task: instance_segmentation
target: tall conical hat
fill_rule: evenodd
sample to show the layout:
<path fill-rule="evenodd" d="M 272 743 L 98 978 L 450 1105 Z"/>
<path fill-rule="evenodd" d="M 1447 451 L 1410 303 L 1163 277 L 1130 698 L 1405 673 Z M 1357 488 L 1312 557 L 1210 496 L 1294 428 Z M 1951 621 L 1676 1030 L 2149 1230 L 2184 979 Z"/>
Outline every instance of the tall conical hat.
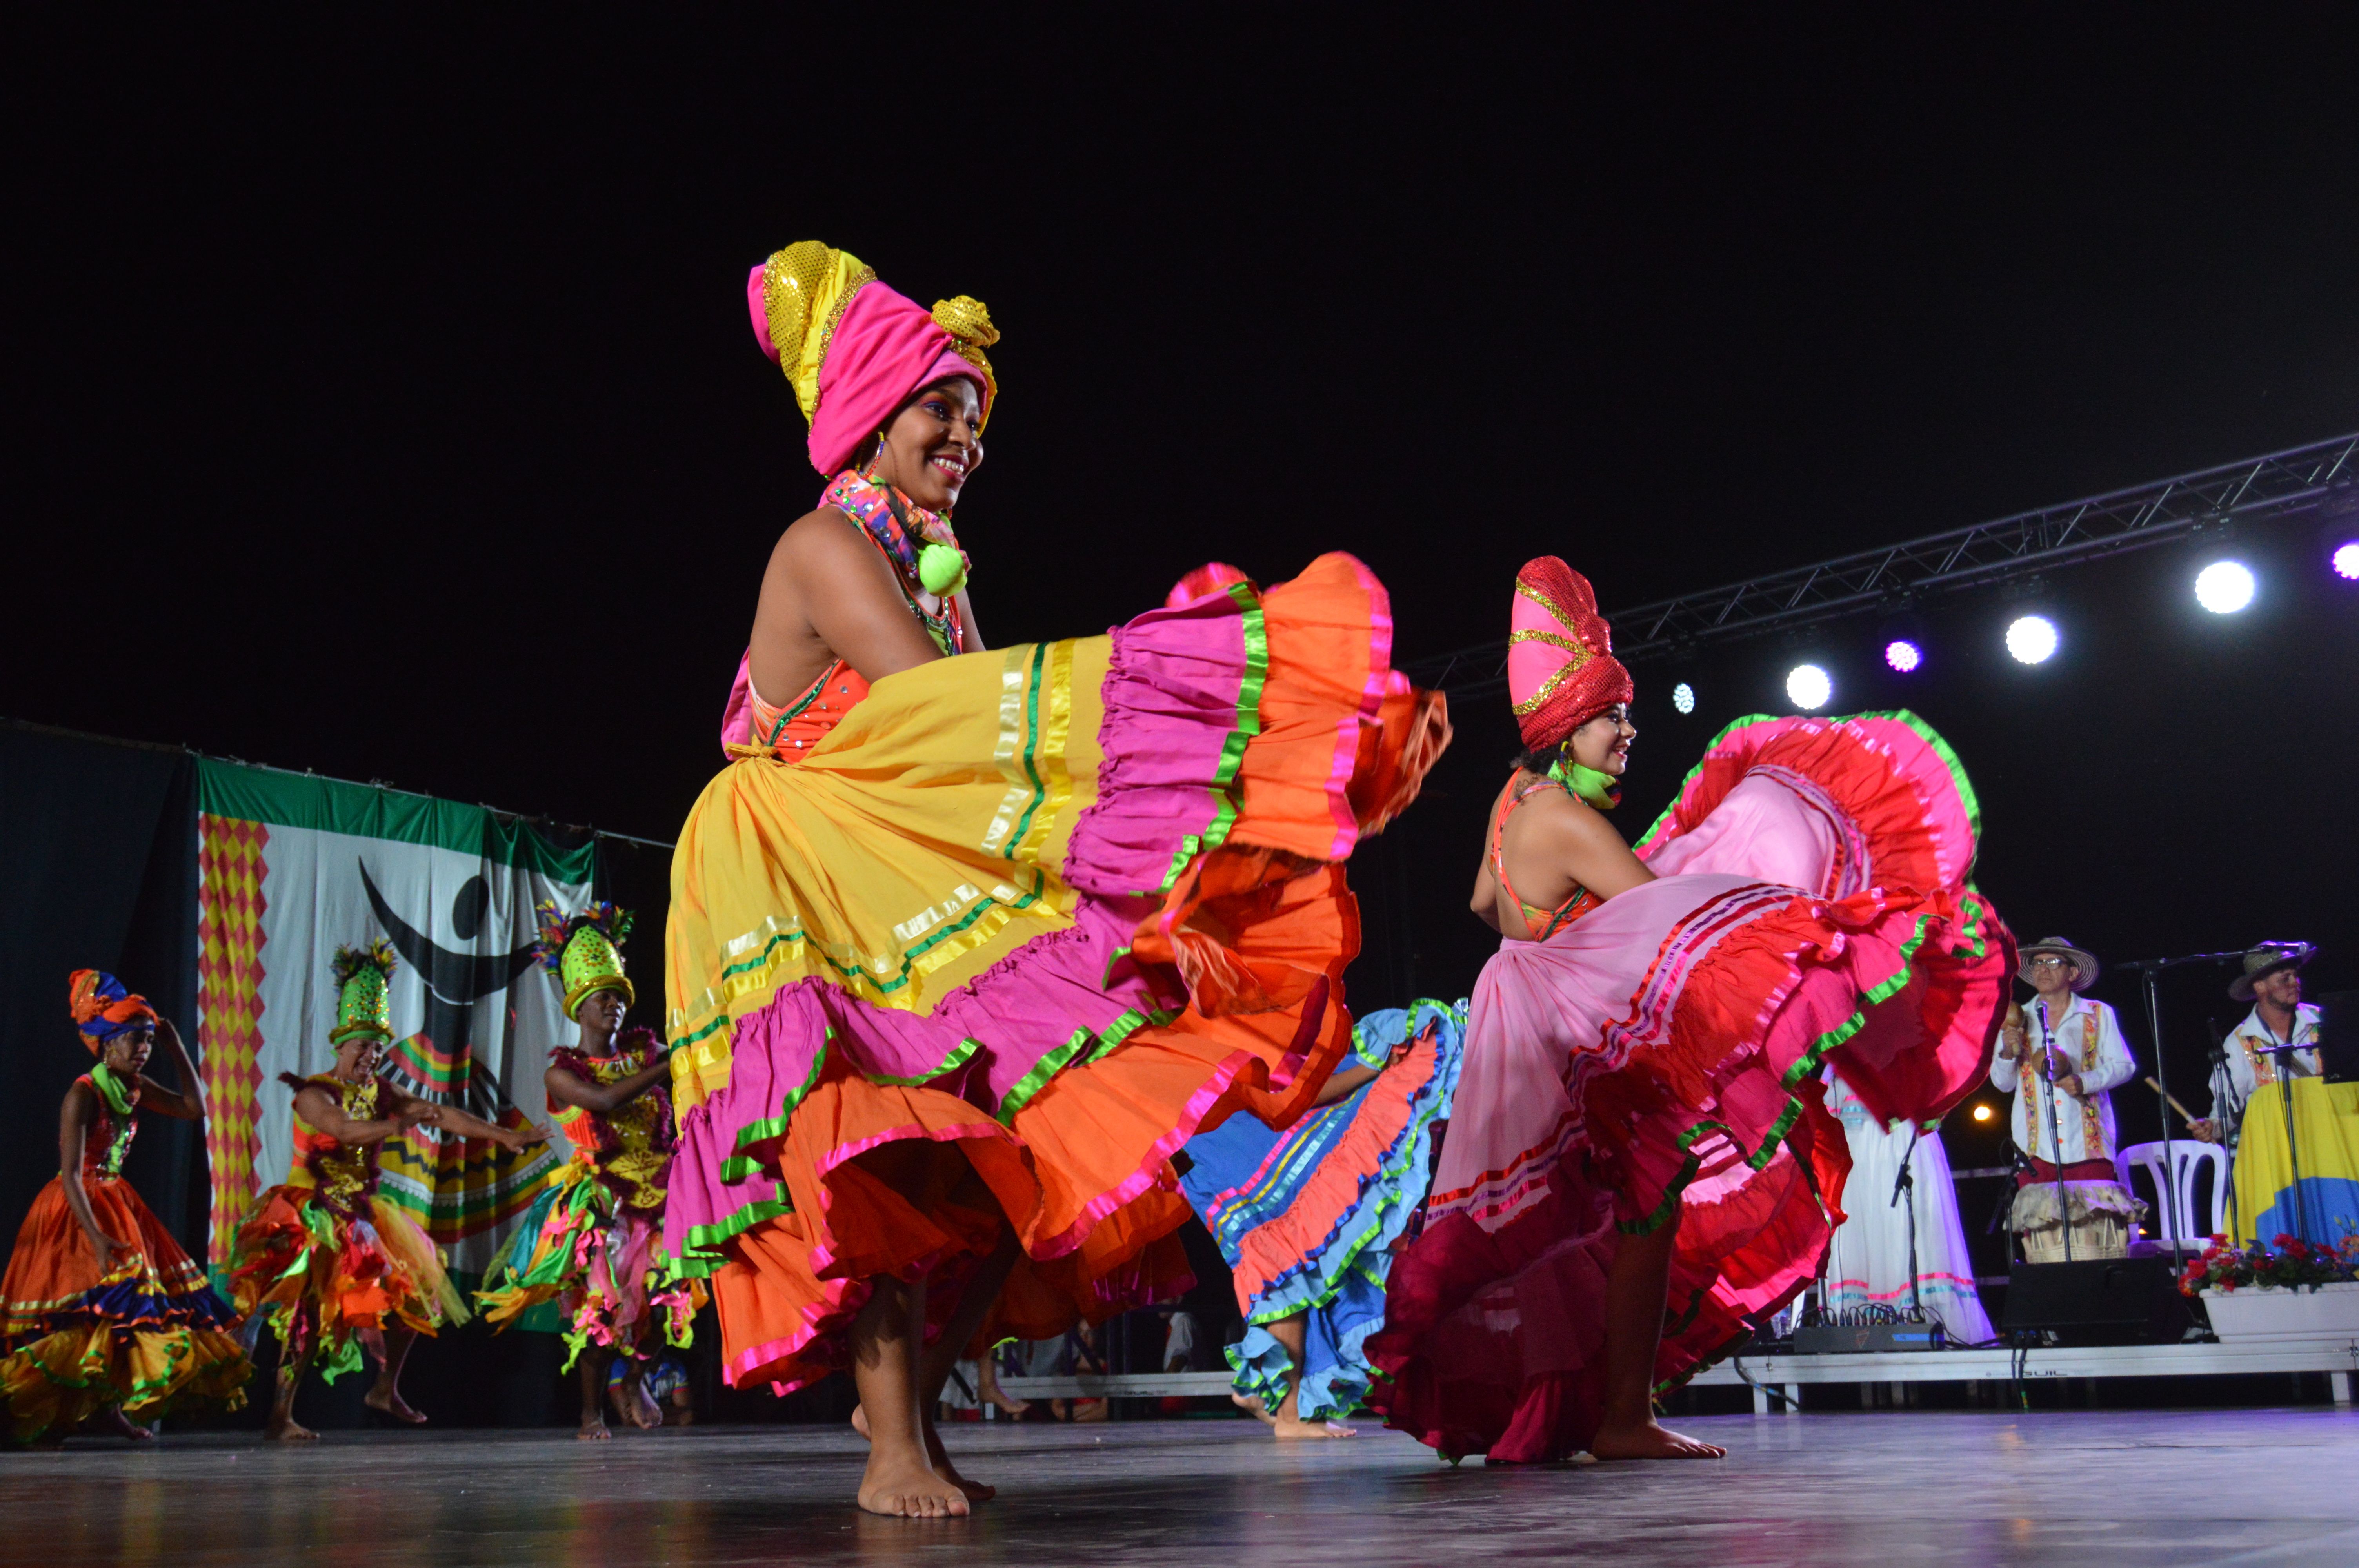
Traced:
<path fill-rule="evenodd" d="M 563 1007 L 569 1018 L 577 1017 L 582 1003 L 599 990 L 614 990 L 621 995 L 626 1006 L 636 1003 L 636 995 L 619 950 L 633 926 L 631 914 L 610 902 L 599 902 L 588 910 L 570 916 L 562 914 L 553 901 L 541 901 L 535 906 L 539 935 L 534 946 L 535 956 L 563 989 Z"/>
<path fill-rule="evenodd" d="M 1529 560 L 1516 576 L 1507 660 L 1509 694 L 1526 745 L 1538 750 L 1560 744 L 1590 719 L 1632 698 L 1635 689 L 1627 670 L 1612 655 L 1610 625 L 1599 613 L 1590 582 L 1557 557 Z"/>
<path fill-rule="evenodd" d="M 379 937 L 362 946 L 338 947 L 332 962 L 332 975 L 339 988 L 338 1022 L 330 1034 L 331 1044 L 338 1045 L 350 1037 L 368 1035 L 388 1043 L 393 1039 L 390 1017 L 389 979 L 398 961 L 392 945 Z"/>

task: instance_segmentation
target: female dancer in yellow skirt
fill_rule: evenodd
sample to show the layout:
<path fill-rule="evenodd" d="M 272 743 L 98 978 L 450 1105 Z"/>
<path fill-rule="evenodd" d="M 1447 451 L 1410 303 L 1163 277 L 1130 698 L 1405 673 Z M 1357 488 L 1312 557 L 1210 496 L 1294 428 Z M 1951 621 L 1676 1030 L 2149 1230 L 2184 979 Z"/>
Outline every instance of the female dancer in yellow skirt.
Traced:
<path fill-rule="evenodd" d="M 428 1419 L 400 1398 L 398 1377 L 415 1337 L 469 1316 L 464 1300 L 449 1281 L 438 1247 L 399 1207 L 377 1198 L 378 1147 L 386 1139 L 421 1123 L 516 1150 L 547 1141 L 545 1130 L 504 1130 L 458 1109 L 407 1096 L 376 1075 L 380 1054 L 392 1039 L 387 983 L 397 960 L 390 946 L 379 939 L 365 947 L 338 949 L 332 970 L 339 988 L 339 1022 L 330 1035 L 337 1055 L 332 1071 L 310 1077 L 280 1075 L 294 1093 L 294 1156 L 287 1184 L 265 1191 L 235 1234 L 230 1282 L 241 1315 L 265 1312 L 282 1349 L 277 1390 L 265 1437 L 277 1441 L 307 1441 L 318 1435 L 293 1420 L 294 1399 L 316 1356 L 327 1380 L 360 1368 L 364 1347 L 379 1363 L 379 1375 L 364 1402 L 397 1421 L 417 1425 Z"/>
<path fill-rule="evenodd" d="M 723 737 L 733 760 L 701 796 L 679 837 L 668 933 L 669 1033 L 681 1141 L 670 1184 L 665 1242 L 679 1271 L 711 1275 L 731 1380 L 788 1389 L 850 1364 L 874 1439 L 858 1501 L 886 1514 L 957 1515 L 989 1489 L 961 1482 L 926 1421 L 952 1361 L 977 1334 L 1042 1338 L 1170 1294 L 1187 1271 L 1175 1231 L 1189 1215 L 1168 1155 L 1241 1108 L 1283 1126 L 1310 1107 L 1351 1039 L 1339 981 L 1359 935 L 1342 866 L 1358 839 L 1407 805 L 1448 736 L 1440 704 L 1391 670 L 1389 600 L 1360 563 L 1338 554 L 1266 592 L 1233 583 L 1096 637 L 984 650 L 949 514 L 982 460 L 996 332 L 973 299 L 918 308 L 849 254 L 809 242 L 779 252 L 748 278 L 756 334 L 795 386 L 825 494 L 773 550 Z"/>
<path fill-rule="evenodd" d="M 203 1119 L 202 1085 L 176 1029 L 110 974 L 81 969 L 70 978 L 71 1008 L 83 1043 L 98 1060 L 67 1092 L 60 1118 L 60 1172 L 38 1194 L 21 1228 L 0 1290 L 0 1335 L 15 1351 L 0 1362 L 0 1390 L 17 1441 L 61 1440 L 83 1421 L 96 1417 L 122 1436 L 143 1440 L 151 1434 L 135 1423 L 193 1401 L 214 1400 L 236 1409 L 253 1368 L 230 1332 L 230 1309 L 120 1173 L 142 1109 L 180 1119 Z M 183 1090 L 168 1090 L 142 1071 L 159 1031 L 170 1048 Z"/>

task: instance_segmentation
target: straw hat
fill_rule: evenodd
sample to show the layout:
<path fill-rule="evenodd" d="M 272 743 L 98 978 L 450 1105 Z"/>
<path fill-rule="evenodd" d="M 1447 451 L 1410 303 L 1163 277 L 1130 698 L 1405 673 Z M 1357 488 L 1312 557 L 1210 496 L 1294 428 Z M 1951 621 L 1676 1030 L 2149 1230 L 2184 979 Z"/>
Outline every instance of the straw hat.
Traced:
<path fill-rule="evenodd" d="M 2090 953 L 2075 946 L 2060 936 L 2051 936 L 2038 943 L 2025 946 L 2019 949 L 2018 979 L 2027 984 L 2032 983 L 2032 962 L 2036 957 L 2045 954 L 2060 955 L 2071 961 L 2076 970 L 2069 988 L 2076 993 L 2085 990 L 2095 982 L 2100 971 L 2099 961 Z"/>
<path fill-rule="evenodd" d="M 2234 1000 L 2247 1001 L 2255 1000 L 2255 982 L 2268 974 L 2288 968 L 2298 968 L 2308 963 L 2316 952 L 2315 945 L 2300 942 L 2282 942 L 2260 944 L 2244 955 L 2242 974 L 2228 986 L 2227 993 Z"/>

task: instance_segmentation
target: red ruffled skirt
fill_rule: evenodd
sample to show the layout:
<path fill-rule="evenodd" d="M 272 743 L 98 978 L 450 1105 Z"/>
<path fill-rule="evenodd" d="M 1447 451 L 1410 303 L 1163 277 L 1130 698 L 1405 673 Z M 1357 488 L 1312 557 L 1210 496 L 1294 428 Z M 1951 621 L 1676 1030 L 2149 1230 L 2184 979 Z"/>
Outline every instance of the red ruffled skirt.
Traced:
<path fill-rule="evenodd" d="M 2013 939 L 1967 881 L 1978 826 L 1970 786 L 1940 738 L 1907 713 L 1824 720 L 1745 720 L 1723 736 L 1639 851 L 1658 874 L 1543 942 L 1505 942 L 1474 989 L 1462 1075 L 1423 1231 L 1392 1269 L 1386 1329 L 1368 1343 L 1381 1377 L 1368 1400 L 1393 1424 L 1452 1457 L 1481 1452 L 1502 1463 L 1556 1459 L 1586 1448 L 1600 1419 L 1604 1279 L 1619 1238 L 1680 1219 L 1656 1378 L 1667 1389 L 1745 1341 L 1752 1320 L 1789 1302 L 1814 1273 L 1841 1211 L 1849 1148 L 1816 1075 L 1829 1063 L 1879 1118 L 1938 1118 L 1978 1082 L 2014 974 Z"/>

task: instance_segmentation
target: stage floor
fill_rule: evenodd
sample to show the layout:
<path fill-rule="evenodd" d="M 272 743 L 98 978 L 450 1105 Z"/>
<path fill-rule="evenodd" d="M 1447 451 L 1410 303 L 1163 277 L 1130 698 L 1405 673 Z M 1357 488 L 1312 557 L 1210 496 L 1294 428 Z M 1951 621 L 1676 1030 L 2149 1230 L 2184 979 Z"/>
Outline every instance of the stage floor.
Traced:
<path fill-rule="evenodd" d="M 1701 1418 L 1680 1423 L 1731 1448 L 1727 1461 L 1530 1470 L 1449 1469 L 1408 1439 L 1369 1429 L 1350 1442 L 1281 1448 L 1244 1421 L 959 1427 L 954 1450 L 1003 1494 L 967 1520 L 905 1521 L 864 1517 L 849 1501 L 862 1456 L 849 1432 L 810 1427 L 689 1428 L 582 1445 L 565 1433 L 332 1433 L 313 1450 L 266 1450 L 251 1437 L 169 1437 L 150 1450 L 79 1439 L 63 1453 L 0 1454 L 0 1563 L 50 1565 L 169 1563 L 175 1568 L 258 1568 L 271 1564 L 722 1564 L 1166 1565 L 1419 1564 L 1486 1561 L 1742 1564 L 1776 1563 L 2350 1563 L 2359 1558 L 2359 1417 L 2326 1410 L 2170 1412 L 1875 1412 Z"/>

